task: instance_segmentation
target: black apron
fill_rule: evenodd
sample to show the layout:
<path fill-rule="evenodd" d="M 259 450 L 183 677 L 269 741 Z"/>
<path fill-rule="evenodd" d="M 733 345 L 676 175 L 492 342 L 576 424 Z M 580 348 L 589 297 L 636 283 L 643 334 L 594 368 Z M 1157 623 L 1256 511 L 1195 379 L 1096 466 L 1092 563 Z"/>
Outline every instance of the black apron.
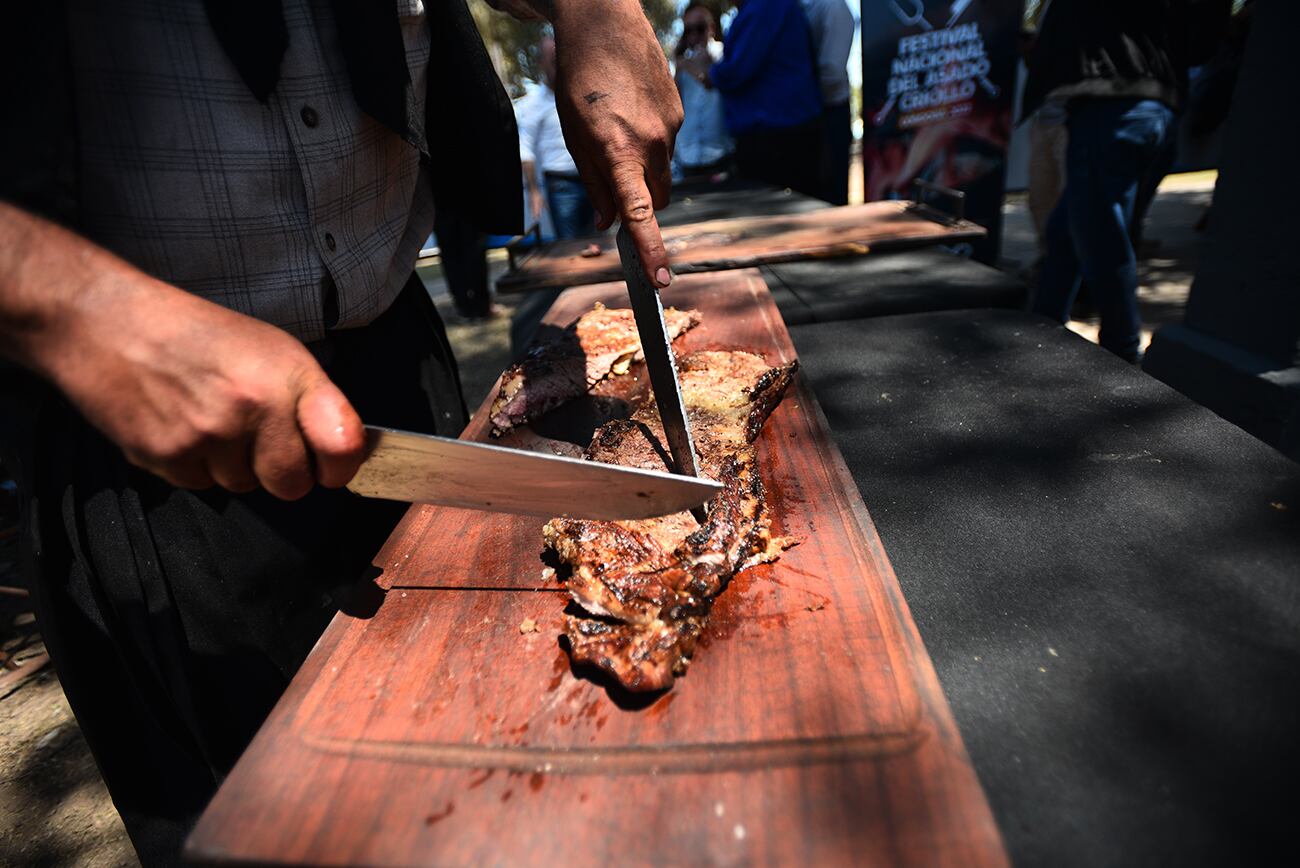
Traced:
<path fill-rule="evenodd" d="M 371 612 L 383 597 L 373 582 L 372 559 L 407 507 L 318 487 L 296 503 L 282 502 L 261 491 L 239 496 L 216 488 L 197 492 L 180 490 L 128 464 L 122 453 L 62 401 L 51 401 L 42 410 L 33 428 L 23 494 L 29 495 L 26 528 L 34 556 L 32 586 L 39 626 L 65 691 L 142 861 L 166 864 L 176 860 L 186 834 L 252 737 L 337 609 Z M 364 329 L 337 332 L 311 348 L 367 423 L 456 436 L 468 419 L 442 325 L 422 284 L 414 276 L 386 314 Z"/>

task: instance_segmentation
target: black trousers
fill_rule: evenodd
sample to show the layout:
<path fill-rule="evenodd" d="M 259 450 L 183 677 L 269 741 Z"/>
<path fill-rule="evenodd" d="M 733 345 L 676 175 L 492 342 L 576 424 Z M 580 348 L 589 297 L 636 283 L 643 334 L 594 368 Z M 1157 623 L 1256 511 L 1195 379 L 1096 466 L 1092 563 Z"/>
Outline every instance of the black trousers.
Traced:
<path fill-rule="evenodd" d="M 147 864 L 173 864 L 191 826 L 252 737 L 337 609 L 367 605 L 361 593 L 371 559 L 405 510 L 405 505 L 363 499 L 343 490 L 316 489 L 297 503 L 281 502 L 261 492 L 238 496 L 218 490 L 181 491 L 126 463 L 123 454 L 69 408 L 57 403 L 43 409 L 35 427 L 27 520 L 34 556 L 33 586 L 39 624 L 65 691 L 140 857 Z M 368 327 L 336 333 L 312 349 L 367 423 L 455 435 L 467 422 L 455 365 L 437 314 L 421 283 L 414 276 L 391 309 Z"/>
<path fill-rule="evenodd" d="M 820 197 L 832 205 L 842 206 L 848 204 L 848 194 L 852 141 L 852 121 L 849 101 L 840 104 L 824 107 L 822 120 L 821 187 Z"/>
<path fill-rule="evenodd" d="M 755 130 L 735 136 L 735 157 L 739 174 L 746 179 L 788 188 L 813 197 L 820 197 L 822 192 L 821 162 L 823 145 L 820 118 L 812 123 L 795 127 Z"/>
<path fill-rule="evenodd" d="M 491 306 L 485 243 L 487 237 L 468 218 L 441 205 L 437 210 L 434 229 L 440 250 L 443 273 L 457 313 L 464 317 L 483 317 L 489 314 Z"/>

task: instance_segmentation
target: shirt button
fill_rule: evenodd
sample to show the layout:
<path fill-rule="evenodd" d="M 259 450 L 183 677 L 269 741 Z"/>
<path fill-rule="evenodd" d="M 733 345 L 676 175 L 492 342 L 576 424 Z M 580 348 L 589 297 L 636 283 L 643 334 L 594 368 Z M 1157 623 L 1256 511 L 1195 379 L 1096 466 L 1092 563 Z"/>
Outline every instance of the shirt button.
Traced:
<path fill-rule="evenodd" d="M 327 232 L 324 237 L 325 244 L 329 251 L 334 252 L 336 249 L 336 242 L 334 237 L 332 234 Z"/>
<path fill-rule="evenodd" d="M 303 106 L 300 112 L 300 116 L 304 125 L 310 128 L 315 128 L 319 122 L 319 118 L 315 109 L 310 106 Z"/>

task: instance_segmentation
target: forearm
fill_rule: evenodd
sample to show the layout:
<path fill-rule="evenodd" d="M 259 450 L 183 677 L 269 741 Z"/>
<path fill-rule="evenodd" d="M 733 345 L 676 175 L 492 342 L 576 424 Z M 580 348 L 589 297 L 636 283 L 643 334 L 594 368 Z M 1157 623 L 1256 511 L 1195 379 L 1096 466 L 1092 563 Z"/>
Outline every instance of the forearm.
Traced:
<path fill-rule="evenodd" d="M 522 166 L 527 190 L 530 195 L 538 194 L 539 190 L 536 167 L 535 161 L 523 161 Z"/>
<path fill-rule="evenodd" d="M 634 44 L 637 40 L 638 30 L 648 29 L 653 33 L 641 4 L 640 0 L 603 0 L 597 3 L 592 0 L 543 0 L 543 5 L 548 7 L 547 18 L 554 26 L 557 44 L 562 52 L 565 41 L 564 31 L 576 28 L 603 31 L 616 41 Z"/>
<path fill-rule="evenodd" d="M 249 491 L 260 485 L 279 498 L 301 497 L 316 481 L 329 486 L 345 485 L 359 466 L 365 443 L 361 420 L 304 346 L 281 329 L 219 306 L 150 276 L 88 240 L 9 205 L 0 202 L 0 352 L 51 381 L 91 423 L 118 445 L 131 462 L 185 488 L 203 488 L 215 483 L 233 491 Z"/>
<path fill-rule="evenodd" d="M 111 308 L 113 298 L 128 304 L 141 285 L 153 285 L 163 292 L 167 287 L 89 240 L 9 204 L 0 201 L 0 353 L 50 379 L 57 380 L 61 368 L 73 362 L 57 349 L 67 345 L 67 336 L 76 330 L 78 322 L 98 309 Z"/>
<path fill-rule="evenodd" d="M 667 205 L 672 187 L 670 166 L 674 136 L 682 122 L 681 102 L 670 75 L 663 49 L 637 0 L 558 0 L 552 4 L 556 51 L 556 106 L 566 142 L 596 214 L 596 229 L 605 230 L 620 216 L 636 243 L 648 278 L 666 287 L 670 280 L 667 255 L 653 212 Z"/>
<path fill-rule="evenodd" d="M 590 66 L 588 59 L 574 52 L 574 47 L 601 44 L 606 52 L 619 56 L 627 66 L 638 70 L 639 75 L 623 79 L 613 76 L 598 76 L 603 82 L 629 89 L 648 83 L 660 69 L 667 81 L 668 64 L 639 0 L 606 0 L 596 3 L 591 0 L 555 0 L 552 4 L 554 31 L 561 79 L 574 78 L 570 73 Z M 587 106 L 598 107 L 613 92 L 603 87 L 596 88 L 584 87 L 573 96 L 584 100 Z M 597 77 L 592 75 L 589 80 L 594 82 Z"/>

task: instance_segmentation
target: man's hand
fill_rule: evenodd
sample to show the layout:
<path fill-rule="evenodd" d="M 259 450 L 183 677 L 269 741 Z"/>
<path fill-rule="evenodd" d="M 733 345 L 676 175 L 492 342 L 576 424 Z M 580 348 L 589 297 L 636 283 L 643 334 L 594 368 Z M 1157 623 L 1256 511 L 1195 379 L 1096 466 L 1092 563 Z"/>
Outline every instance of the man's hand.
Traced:
<path fill-rule="evenodd" d="M 543 195 L 539 189 L 534 189 L 529 192 L 529 198 L 532 221 L 534 223 L 541 223 L 543 216 L 546 207 Z"/>
<path fill-rule="evenodd" d="M 238 493 L 261 487 L 288 501 L 305 495 L 316 482 L 335 488 L 350 481 L 364 456 L 364 432 L 357 414 L 302 344 L 282 330 L 204 300 L 152 278 L 83 239 L 0 204 L 0 246 L 19 244 L 0 256 L 0 340 L 8 354 L 52 380 L 91 422 L 122 448 L 130 461 L 183 488 L 205 488 L 215 483 Z"/>
<path fill-rule="evenodd" d="M 597 227 L 604 230 L 619 216 L 627 226 L 637 246 L 649 278 L 662 287 L 670 282 L 668 258 L 654 213 L 670 201 L 672 145 L 683 118 L 681 102 L 655 34 L 636 0 L 612 0 L 593 5 L 587 0 L 558 0 L 553 4 L 558 70 L 557 105 L 567 145 L 597 213 Z"/>

